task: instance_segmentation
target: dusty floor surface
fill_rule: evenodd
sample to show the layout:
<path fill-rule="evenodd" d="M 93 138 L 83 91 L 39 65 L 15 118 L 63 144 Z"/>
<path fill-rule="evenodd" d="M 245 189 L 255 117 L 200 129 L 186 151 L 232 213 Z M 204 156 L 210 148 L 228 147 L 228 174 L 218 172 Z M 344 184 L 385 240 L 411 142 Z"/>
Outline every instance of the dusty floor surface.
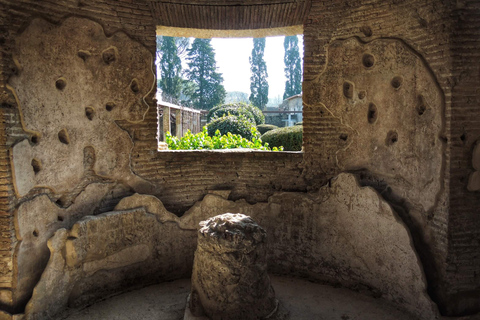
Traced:
<path fill-rule="evenodd" d="M 359 294 L 343 288 L 338 288 L 312 283 L 308 281 L 292 278 L 271 276 L 272 283 L 278 297 L 290 312 L 292 320 L 413 320 L 411 316 L 403 313 L 388 305 L 384 301 Z M 184 279 L 165 283 L 130 292 L 102 301 L 82 310 L 76 311 L 64 319 L 71 320 L 108 320 L 179 320 L 183 319 L 186 298 L 190 289 L 190 279 Z"/>
<path fill-rule="evenodd" d="M 271 280 L 277 296 L 290 312 L 290 320 L 416 320 L 411 315 L 401 312 L 382 300 L 369 297 L 346 289 L 317 284 L 305 280 L 286 277 L 271 276 Z M 64 320 L 182 320 L 184 315 L 185 302 L 190 289 L 190 279 L 184 279 L 153 286 L 119 295 L 78 311 L 71 312 L 69 316 L 60 318 Z M 444 320 L 480 320 L 480 314 L 476 315 L 458 318 L 440 318 Z"/>

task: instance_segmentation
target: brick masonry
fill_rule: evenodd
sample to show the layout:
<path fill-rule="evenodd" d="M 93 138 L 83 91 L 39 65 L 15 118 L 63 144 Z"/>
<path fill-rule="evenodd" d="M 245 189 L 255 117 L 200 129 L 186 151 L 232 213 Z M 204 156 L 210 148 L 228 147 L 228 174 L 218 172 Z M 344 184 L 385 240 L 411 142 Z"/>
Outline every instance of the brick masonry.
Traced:
<path fill-rule="evenodd" d="M 468 192 L 466 188 L 468 177 L 473 171 L 471 162 L 473 145 L 480 137 L 480 58 L 480 2 L 461 0 L 456 2 L 427 0 L 385 1 L 339 1 L 313 0 L 307 4 L 311 11 L 305 16 L 304 29 L 305 58 L 304 63 L 304 83 L 316 80 L 323 70 L 326 60 L 326 47 L 334 40 L 355 36 L 368 41 L 378 38 L 395 38 L 403 41 L 422 57 L 430 68 L 445 96 L 444 125 L 444 137 L 446 142 L 443 191 L 439 196 L 434 210 L 428 213 L 426 227 L 418 232 L 425 243 L 433 256 L 424 259 L 433 261 L 426 269 L 432 296 L 441 306 L 444 314 L 458 314 L 479 311 L 477 302 L 480 297 L 480 231 L 479 218 L 480 198 L 478 193 Z M 338 173 L 329 151 L 337 149 L 332 136 L 338 136 L 339 126 L 336 119 L 323 114 L 319 108 L 306 106 L 304 110 L 304 153 L 289 153 L 279 154 L 259 152 L 239 153 L 195 152 L 156 152 L 157 117 L 155 108 L 151 108 L 141 124 L 119 123 L 133 138 L 135 145 L 131 155 L 133 171 L 155 185 L 155 193 L 170 210 L 180 214 L 204 196 L 211 189 L 232 189 L 232 199 L 246 198 L 249 202 L 264 201 L 276 190 L 304 191 L 316 188 Z M 71 15 L 87 17 L 101 24 L 108 35 L 121 30 L 147 47 L 154 54 L 156 24 L 162 24 L 161 16 L 154 18 L 151 11 L 153 5 L 147 1 L 119 0 L 72 0 L 54 1 L 0 0 L 0 179 L 0 301 L 6 311 L 19 311 L 23 307 L 7 302 L 15 286 L 14 245 L 16 240 L 13 215 L 17 200 L 13 192 L 9 150 L 12 145 L 26 136 L 21 128 L 15 102 L 5 85 L 9 76 L 16 71 L 10 52 L 16 37 L 28 24 L 33 17 L 42 17 L 56 23 Z M 165 25 L 181 27 L 169 18 Z"/>

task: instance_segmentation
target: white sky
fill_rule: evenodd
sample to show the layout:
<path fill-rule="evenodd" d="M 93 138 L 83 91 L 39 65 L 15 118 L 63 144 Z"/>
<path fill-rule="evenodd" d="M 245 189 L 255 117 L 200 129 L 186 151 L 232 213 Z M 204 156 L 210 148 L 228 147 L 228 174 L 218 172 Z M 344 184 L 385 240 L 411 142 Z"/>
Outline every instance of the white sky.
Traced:
<path fill-rule="evenodd" d="M 241 91 L 250 94 L 250 66 L 249 59 L 253 46 L 253 38 L 213 38 L 211 43 L 215 51 L 218 71 L 223 74 L 225 91 Z M 285 86 L 284 63 L 284 49 L 283 45 L 284 39 L 283 35 L 278 37 L 267 37 L 266 41 L 264 58 L 266 62 L 267 66 L 269 89 L 269 98 L 273 98 L 277 96 L 283 96 Z M 299 36 L 299 41 L 300 55 L 303 61 L 303 37 Z"/>

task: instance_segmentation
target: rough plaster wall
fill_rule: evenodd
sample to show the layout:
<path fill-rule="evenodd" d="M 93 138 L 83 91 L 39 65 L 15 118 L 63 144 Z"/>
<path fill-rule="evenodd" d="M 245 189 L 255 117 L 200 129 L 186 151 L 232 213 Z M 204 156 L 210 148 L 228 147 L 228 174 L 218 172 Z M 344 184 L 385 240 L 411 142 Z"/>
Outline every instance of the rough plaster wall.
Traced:
<path fill-rule="evenodd" d="M 442 306 L 470 299 L 470 307 L 478 301 L 478 296 L 469 294 L 478 291 L 480 266 L 476 257 L 479 245 L 478 216 L 479 198 L 475 192 L 468 192 L 466 188 L 468 177 L 473 171 L 471 160 L 473 145 L 479 135 L 478 115 L 479 109 L 475 107 L 479 97 L 478 88 L 479 63 L 478 54 L 478 1 L 432 1 L 428 0 L 384 1 L 317 1 L 312 1 L 310 13 L 304 27 L 305 51 L 304 76 L 306 83 L 317 77 L 324 67 L 328 44 L 332 39 L 358 36 L 367 41 L 381 37 L 394 37 L 403 40 L 422 56 L 433 71 L 445 95 L 445 137 L 448 146 L 445 152 L 446 173 L 444 177 L 444 193 L 439 196 L 439 205 L 415 227 L 409 225 L 413 233 L 423 237 L 434 257 L 421 253 L 425 263 L 431 260 L 436 267 L 428 267 L 427 275 L 441 280 L 431 279 L 430 286 L 443 286 L 438 291 L 449 292 L 450 297 L 442 297 Z M 10 52 L 16 35 L 34 16 L 44 16 L 57 22 L 69 14 L 87 16 L 101 22 L 109 35 L 120 28 L 153 50 L 155 45 L 155 28 L 147 4 L 142 1 L 117 0 L 68 0 L 60 2 L 51 0 L 0 0 L 7 10 L 0 10 L 0 74 L 2 117 L 1 171 L 0 210 L 3 215 L 1 219 L 1 250 L 0 297 L 2 302 L 12 305 L 11 291 L 14 268 L 12 263 L 14 230 L 13 209 L 16 203 L 8 154 L 9 147 L 15 139 L 23 139 L 26 135 L 20 126 L 14 98 L 4 86 L 6 79 L 17 71 Z M 238 197 L 248 195 L 249 179 L 262 181 L 259 173 L 244 168 L 240 185 L 233 181 L 236 171 L 228 171 L 230 163 L 239 163 L 235 157 L 224 157 L 221 165 L 211 165 L 207 175 L 199 175 L 200 183 L 192 183 L 189 178 L 178 177 L 178 171 L 169 175 L 164 161 L 155 155 L 156 114 L 151 108 L 142 124 L 129 127 L 134 134 L 136 167 L 134 171 L 159 182 L 158 189 L 172 186 L 170 207 L 180 211 L 202 196 L 206 189 L 219 185 L 239 185 Z M 327 140 L 338 143 L 337 125 L 320 116 L 316 108 L 305 108 L 304 134 L 305 144 L 305 172 L 310 182 L 321 181 L 316 179 L 330 169 L 317 170 L 330 154 Z M 295 183 L 280 177 L 268 178 L 275 185 L 287 189 Z M 271 193 L 271 186 L 263 181 L 266 189 L 256 188 L 256 193 L 264 197 Z M 203 159 L 193 157 L 194 165 L 201 171 Z M 453 313 L 461 311 L 467 307 L 459 305 L 451 309 Z M 179 197 L 177 191 L 185 192 L 188 199 Z M 388 187 L 380 183 L 379 187 L 388 194 Z M 448 265 L 449 283 L 444 282 Z M 167 161 L 184 159 L 168 157 Z M 269 159 L 264 168 L 268 170 Z M 159 171 L 157 164 L 163 165 Z M 216 177 L 208 177 L 212 172 Z M 462 296 L 465 291 L 469 297 Z"/>
<path fill-rule="evenodd" d="M 49 257 L 47 242 L 58 229 L 63 228 L 71 228 L 73 224 L 85 215 L 94 213 L 96 209 L 100 206 L 101 201 L 106 198 L 108 194 L 119 185 L 111 183 L 94 183 L 87 186 L 70 207 L 64 209 L 59 207 L 46 195 L 40 195 L 32 200 L 22 203 L 16 211 L 15 215 L 17 223 L 18 237 L 19 242 L 16 249 L 17 280 L 15 298 L 22 303 L 26 303 L 30 297 L 33 289 L 43 272 Z"/>
<path fill-rule="evenodd" d="M 175 222 L 177 217 L 164 209 L 162 204 L 156 198 L 144 199 L 143 203 L 153 212 L 147 212 L 141 208 L 126 211 L 105 213 L 94 217 L 88 217 L 76 223 L 71 230 L 59 229 L 49 241 L 50 257 L 49 263 L 26 308 L 26 319 L 49 319 L 56 316 L 68 306 L 73 307 L 93 302 L 126 288 L 139 287 L 152 283 L 190 276 L 196 240 L 196 230 L 181 230 Z M 156 204 L 148 206 L 149 202 Z"/>
<path fill-rule="evenodd" d="M 139 123 L 127 120 L 139 120 L 121 106 L 133 97 L 144 98 L 145 78 L 153 77 L 149 71 L 151 59 L 141 45 L 132 45 L 141 51 L 139 55 L 128 56 L 129 38 L 118 32 L 106 38 L 98 23 L 89 22 L 86 26 L 83 19 L 70 18 L 59 25 L 51 25 L 39 19 L 34 21 L 18 38 L 14 52 L 16 63 L 12 65 L 15 70 L 10 80 L 8 103 L 9 118 L 12 128 L 8 131 L 13 159 L 17 195 L 18 199 L 12 199 L 14 189 L 10 188 L 10 199 L 7 204 L 21 206 L 24 202 L 45 194 L 60 207 L 67 207 L 82 200 L 82 193 L 89 184 L 117 182 L 104 197 L 100 197 L 74 215 L 76 220 L 86 214 L 96 214 L 111 210 L 121 197 L 130 194 L 133 190 L 160 194 L 167 204 L 177 212 L 184 210 L 203 197 L 207 189 L 233 187 L 235 198 L 245 197 L 251 201 L 265 200 L 275 190 L 305 190 L 304 182 L 300 178 L 301 153 L 277 156 L 260 152 L 245 155 L 225 154 L 193 155 L 159 156 L 155 149 L 156 113 L 148 109 Z M 12 271 L 16 273 L 14 296 L 10 290 L 2 301 L 20 311 L 31 293 L 31 289 L 38 279 L 46 262 L 46 241 L 51 233 L 64 224 L 55 222 L 53 213 L 46 217 L 34 217 L 31 222 L 36 225 L 45 224 L 45 229 L 38 230 L 39 236 L 33 236 L 33 230 L 16 228 L 16 238 L 7 240 L 5 264 L 6 281 L 11 285 Z M 141 68 L 141 78 L 138 82 L 139 93 L 134 96 L 131 83 L 122 83 L 122 76 L 128 77 L 137 68 Z M 102 46 L 116 46 L 119 51 L 119 58 L 107 65 L 104 59 Z M 134 173 L 157 184 L 155 190 L 128 170 L 130 158 Z M 49 110 L 53 116 L 36 108 L 44 99 L 51 102 Z M 111 112 L 106 109 L 108 102 L 115 98 L 121 100 Z M 32 213 L 52 209 L 44 200 Z M 123 60 L 129 60 L 133 67 L 115 68 L 115 63 L 125 64 Z M 19 253 L 12 262 L 13 250 L 11 244 L 15 242 Z M 43 62 L 34 64 L 28 59 L 33 56 Z M 184 161 L 191 161 L 188 171 L 183 165 Z M 13 219 L 9 218 L 9 230 L 13 230 Z M 45 153 L 44 145 L 56 151 Z M 57 43 L 57 46 L 45 46 L 40 43 Z M 60 81 L 58 89 L 56 80 L 65 80 L 65 88 Z M 31 262 L 25 257 L 33 252 Z M 115 83 L 105 82 L 109 76 Z M 194 181 L 190 172 L 196 172 Z M 31 265 L 36 263 L 38 267 L 32 269 Z M 145 105 L 139 98 L 139 105 Z M 22 235 L 28 235 L 26 242 Z M 122 91 L 115 90 L 118 85 Z M 87 139 L 88 145 L 82 145 Z"/>
<path fill-rule="evenodd" d="M 153 53 L 155 49 L 155 34 L 156 24 L 153 22 L 148 3 L 141 0 L 136 1 L 126 0 L 66 0 L 61 2 L 54 0 L 0 0 L 0 22 L 0 105 L 1 123 L 0 134 L 1 138 L 0 151 L 0 230 L 0 308 L 12 312 L 19 312 L 23 310 L 24 304 L 16 299 L 15 294 L 17 265 L 14 259 L 17 245 L 17 234 L 14 211 L 23 200 L 17 198 L 13 185 L 13 174 L 10 161 L 11 153 L 11 146 L 30 137 L 29 133 L 24 131 L 20 121 L 19 107 L 11 88 L 5 87 L 9 77 L 18 73 L 17 67 L 12 57 L 17 37 L 30 23 L 35 17 L 43 17 L 55 23 L 61 23 L 68 15 L 87 16 L 103 25 L 106 34 L 110 36 L 121 29 L 134 39 L 142 43 Z M 116 185 L 97 205 L 95 213 L 110 211 L 121 198 L 133 192 L 122 185 Z M 92 175 L 90 170 L 71 194 L 62 196 L 60 202 L 68 206 L 88 184 L 95 182 L 106 182 L 104 178 Z M 30 195 L 48 194 L 54 201 L 59 195 L 52 194 L 51 190 L 44 188 L 37 188 Z M 146 130 L 138 124 L 134 131 L 139 135 Z M 156 144 L 154 134 L 149 139 L 152 151 Z"/>
<path fill-rule="evenodd" d="M 151 184 L 133 174 L 130 168 L 130 154 L 133 144 L 131 136 L 117 125 L 116 121 L 136 123 L 143 120 L 148 108 L 145 99 L 154 84 L 154 76 L 151 69 L 152 56 L 148 50 L 121 32 L 106 38 L 102 26 L 88 19 L 69 18 L 60 25 L 55 26 L 41 19 L 34 20 L 17 41 L 14 57 L 18 70 L 17 75 L 10 78 L 11 89 L 16 94 L 21 122 L 29 138 L 15 144 L 11 150 L 15 189 L 19 202 L 16 218 L 17 243 L 14 264 L 16 268 L 16 288 L 12 298 L 17 306 L 25 305 L 48 260 L 48 252 L 46 242 L 58 228 L 68 226 L 85 215 L 105 211 L 103 207 L 109 207 L 110 199 L 131 194 L 132 190 L 151 192 Z M 59 215 L 60 207 L 68 207 L 67 211 Z M 92 185 L 95 181 L 103 184 Z"/>
<path fill-rule="evenodd" d="M 245 200 L 227 201 L 228 192 L 224 195 L 209 194 L 202 201 L 197 203 L 180 218 L 169 212 L 157 198 L 138 194 L 124 199 L 117 205 L 116 210 L 123 210 L 86 218 L 76 223 L 70 231 L 61 228 L 49 242 L 51 258 L 26 310 L 27 319 L 40 319 L 54 315 L 68 306 L 80 305 L 120 289 L 124 285 L 141 284 L 145 281 L 188 276 L 191 270 L 196 242 L 196 230 L 200 221 L 225 212 L 239 212 L 249 215 L 267 230 L 269 265 L 274 272 L 302 275 L 313 279 L 332 282 L 367 291 L 390 301 L 421 319 L 434 319 L 436 312 L 426 293 L 426 283 L 420 263 L 412 246 L 410 236 L 404 225 L 386 202 L 372 188 L 361 188 L 353 175 L 342 174 L 317 193 L 275 193 L 266 203 L 248 204 Z"/>
<path fill-rule="evenodd" d="M 439 305 L 443 313 L 456 314 L 446 310 L 457 303 L 445 294 L 456 281 L 461 282 L 463 287 L 478 288 L 476 281 L 472 281 L 476 272 L 480 266 L 465 255 L 463 261 L 469 270 L 465 275 L 458 274 L 459 280 L 450 281 L 446 274 L 459 269 L 450 264 L 455 260 L 446 256 L 453 251 L 449 247 L 451 229 L 449 212 L 452 210 L 450 193 L 464 196 L 466 180 L 460 188 L 455 178 L 453 182 L 450 168 L 453 160 L 459 153 L 451 148 L 460 141 L 460 135 L 452 136 L 452 130 L 461 130 L 453 127 L 452 116 L 452 85 L 458 82 L 464 59 L 459 55 L 465 48 L 465 41 L 471 41 L 471 37 L 475 37 L 470 27 L 463 29 L 452 19 L 456 2 L 412 0 L 406 1 L 379 1 L 363 2 L 337 1 L 333 3 L 326 1 L 314 1 L 304 27 L 304 42 L 305 48 L 304 67 L 304 100 L 308 102 L 304 109 L 304 144 L 305 156 L 304 160 L 306 179 L 311 182 L 320 183 L 337 173 L 339 169 L 331 155 L 346 147 L 339 137 L 345 130 L 338 119 L 326 113 L 321 113 L 321 101 L 311 98 L 309 88 L 314 87 L 320 80 L 326 67 L 329 45 L 338 39 L 347 39 L 355 36 L 368 43 L 383 38 L 401 40 L 425 61 L 425 66 L 431 70 L 443 93 L 444 99 L 444 135 L 440 137 L 446 146 L 443 154 L 444 168 L 442 172 L 441 191 L 438 195 L 437 205 L 428 212 L 423 211 L 419 206 L 414 206 L 411 199 L 399 196 L 410 192 L 401 188 L 392 188 L 385 180 L 364 170 L 355 171 L 363 184 L 375 187 L 397 210 L 411 230 L 415 245 L 426 271 L 429 285 L 429 293 Z M 465 245 L 471 253 L 476 248 L 475 223 L 471 216 L 477 210 L 472 207 L 476 201 L 459 201 L 455 205 L 470 212 L 470 218 L 466 213 L 464 221 L 469 220 L 469 224 L 462 222 L 458 225 L 462 231 L 469 229 L 466 234 L 459 233 L 459 248 Z M 476 15 L 466 15 L 463 11 L 460 17 L 467 17 L 471 27 Z M 460 42 L 457 53 L 452 52 L 452 39 Z M 473 2 L 467 1 L 460 4 L 470 8 L 464 11 L 472 10 Z M 453 31 L 458 26 L 464 34 L 462 39 L 456 37 L 461 33 Z M 478 119 L 473 113 L 461 119 Z M 453 67 L 455 62 L 459 64 L 457 73 Z M 455 170 L 455 175 L 460 175 L 460 170 Z M 388 76 L 392 78 L 397 75 L 392 73 Z M 474 58 L 468 52 L 466 56 Z M 352 159 L 357 156 L 352 153 Z M 455 165 L 460 164 L 455 159 Z"/>
<path fill-rule="evenodd" d="M 309 83 L 306 90 L 308 97 L 304 104 L 319 104 L 318 111 L 326 113 L 338 122 L 338 136 L 329 138 L 338 141 L 335 152 L 323 166 L 335 166 L 341 171 L 364 169 L 379 179 L 383 180 L 402 197 L 427 211 L 435 205 L 442 186 L 442 142 L 440 138 L 443 129 L 442 120 L 443 108 L 442 93 L 436 85 L 435 80 L 421 58 L 414 53 L 401 41 L 388 39 L 378 39 L 368 43 L 362 43 L 357 37 L 344 40 L 337 40 L 329 44 L 326 67 L 317 82 Z"/>
<path fill-rule="evenodd" d="M 68 193 L 79 183 L 86 169 L 93 169 L 98 175 L 123 182 L 136 189 L 148 189 L 147 183 L 135 176 L 130 169 L 130 151 L 133 146 L 130 136 L 116 124 L 115 120 L 142 121 L 148 108 L 144 100 L 146 95 L 153 90 L 154 78 L 151 68 L 153 61 L 149 51 L 122 33 L 117 33 L 108 39 L 100 25 L 85 19 L 69 18 L 58 27 L 39 19 L 33 21 L 17 40 L 16 50 L 13 56 L 20 72 L 9 80 L 20 102 L 20 109 L 25 130 L 31 133 L 30 148 L 28 143 L 17 144 L 13 149 L 13 163 L 16 189 L 20 197 L 25 196 L 33 187 L 46 186 L 58 194 Z M 84 162 L 84 151 L 89 147 L 92 155 Z"/>
<path fill-rule="evenodd" d="M 478 1 L 438 1 L 408 0 L 404 1 L 373 1 L 367 2 L 337 1 L 333 3 L 328 1 L 314 1 L 304 27 L 305 56 L 304 61 L 304 89 L 318 80 L 326 65 L 329 45 L 336 39 L 345 39 L 356 36 L 367 42 L 382 38 L 395 38 L 403 41 L 425 60 L 426 65 L 431 69 L 443 93 L 445 102 L 443 139 L 446 147 L 443 154 L 445 165 L 442 175 L 442 191 L 438 196 L 438 204 L 428 213 L 422 212 L 408 204 L 411 199 L 398 197 L 395 193 L 404 194 L 405 190 L 392 188 L 381 180 L 361 172 L 358 176 L 366 178 L 362 183 L 374 186 L 387 198 L 400 205 L 399 210 L 412 232 L 429 280 L 429 290 L 444 314 L 456 315 L 480 311 L 478 303 L 480 296 L 480 265 L 478 257 L 480 241 L 478 212 L 480 197 L 467 189 L 469 177 L 474 171 L 472 164 L 472 153 L 475 142 L 480 136 L 479 109 L 480 94 L 478 87 L 480 72 L 479 48 L 480 30 L 478 26 L 480 6 Z M 337 121 L 318 112 L 318 101 L 312 102 L 309 107 L 304 108 L 304 128 L 305 172 L 309 181 L 315 178 L 324 181 L 325 176 L 332 176 L 338 168 L 328 164 L 331 149 L 338 150 L 340 127 Z M 310 99 L 306 93 L 304 99 Z"/>

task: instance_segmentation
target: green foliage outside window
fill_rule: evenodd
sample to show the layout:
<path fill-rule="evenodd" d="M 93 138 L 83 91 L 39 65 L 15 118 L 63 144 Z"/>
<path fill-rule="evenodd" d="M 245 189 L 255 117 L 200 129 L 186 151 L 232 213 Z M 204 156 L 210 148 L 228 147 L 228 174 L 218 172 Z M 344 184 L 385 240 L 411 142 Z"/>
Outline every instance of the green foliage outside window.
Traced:
<path fill-rule="evenodd" d="M 221 149 L 244 148 L 271 151 L 283 151 L 283 147 L 277 148 L 270 148 L 267 143 L 263 144 L 261 139 L 257 138 L 253 138 L 249 140 L 238 135 L 229 133 L 222 135 L 218 129 L 213 136 L 209 136 L 207 127 L 204 127 L 202 132 L 193 135 L 189 130 L 181 139 L 176 137 L 167 132 L 166 137 L 166 142 L 170 150 L 206 150 Z M 258 133 L 253 132 L 253 136 L 258 136 Z"/>

